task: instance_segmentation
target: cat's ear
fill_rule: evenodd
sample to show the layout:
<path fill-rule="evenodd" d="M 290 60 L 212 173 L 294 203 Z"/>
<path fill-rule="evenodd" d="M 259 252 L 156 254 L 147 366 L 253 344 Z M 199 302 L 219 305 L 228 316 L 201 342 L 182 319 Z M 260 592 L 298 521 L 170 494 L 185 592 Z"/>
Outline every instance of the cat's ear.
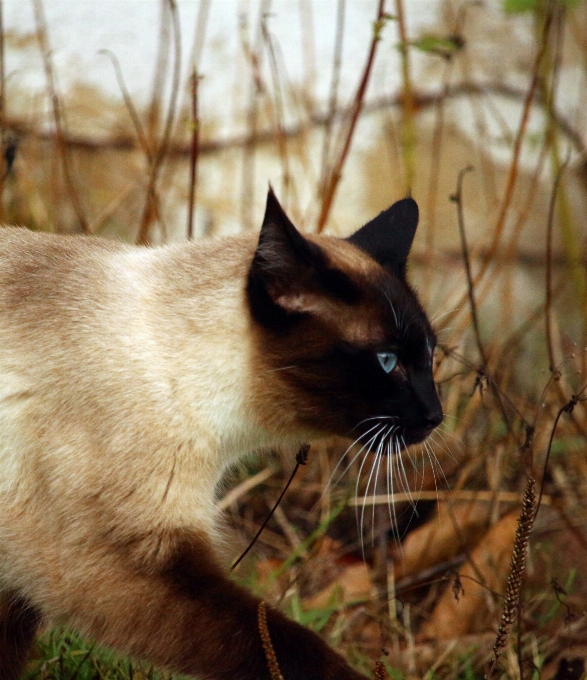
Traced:
<path fill-rule="evenodd" d="M 293 225 L 270 188 L 268 193 L 266 208 L 257 246 L 249 272 L 247 289 L 254 316 L 266 323 L 272 320 L 284 322 L 285 316 L 301 312 L 319 313 L 331 298 L 336 298 L 351 302 L 357 297 L 356 287 L 343 272 L 330 266 L 327 255 L 320 246 L 303 236 Z"/>
<path fill-rule="evenodd" d="M 349 237 L 347 240 L 368 254 L 382 266 L 393 271 L 403 277 L 405 276 L 407 258 L 413 241 L 418 223 L 419 213 L 417 203 L 411 198 L 406 198 L 395 203 Z"/>
<path fill-rule="evenodd" d="M 294 286 L 313 271 L 325 265 L 325 256 L 321 248 L 304 237 L 296 228 L 290 220 L 270 187 L 268 192 L 265 213 L 256 250 L 251 267 L 251 272 L 263 278 L 267 284 L 277 285 L 281 283 Z"/>

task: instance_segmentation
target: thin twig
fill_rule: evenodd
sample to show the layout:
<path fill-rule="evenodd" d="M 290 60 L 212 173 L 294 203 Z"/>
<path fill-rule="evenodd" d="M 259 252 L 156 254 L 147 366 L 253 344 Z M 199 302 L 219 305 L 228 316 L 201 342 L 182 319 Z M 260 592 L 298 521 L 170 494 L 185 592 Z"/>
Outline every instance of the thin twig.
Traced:
<path fill-rule="evenodd" d="M 361 506 L 396 504 L 424 501 L 449 502 L 467 502 L 490 503 L 494 502 L 519 504 L 521 499 L 520 493 L 505 491 L 449 490 L 438 489 L 433 491 L 395 492 L 392 498 L 387 494 L 364 496 L 359 496 L 349 499 L 348 506 Z M 541 502 L 545 505 L 552 505 L 552 498 L 545 495 Z"/>
<path fill-rule="evenodd" d="M 547 348 L 549 360 L 549 368 L 551 372 L 555 372 L 555 362 L 553 346 L 552 329 L 552 245 L 554 214 L 558 190 L 563 174 L 569 162 L 569 156 L 564 164 L 560 166 L 556 174 L 551 194 L 549 208 L 547 224 L 546 249 L 546 263 L 545 282 L 546 286 L 545 303 L 544 311 L 545 315 L 545 331 Z"/>
<path fill-rule="evenodd" d="M 195 28 L 194 40 L 192 50 L 190 57 L 190 63 L 194 65 L 197 72 L 201 72 L 199 66 L 204 45 L 207 26 L 208 22 L 211 0 L 200 0 L 198 10 Z"/>
<path fill-rule="evenodd" d="M 410 68 L 410 53 L 403 4 L 403 0 L 395 0 L 399 35 L 400 40 L 399 47 L 401 57 L 402 77 L 402 118 L 401 141 L 402 151 L 406 181 L 406 195 L 411 195 L 415 178 L 415 156 L 416 136 L 414 119 L 415 115 L 415 108 Z"/>
<path fill-rule="evenodd" d="M 471 270 L 469 252 L 466 236 L 462 197 L 462 185 L 465 174 L 474 168 L 468 166 L 460 171 L 458 176 L 456 193 L 449 198 L 457 204 L 459 231 L 460 235 L 463 259 L 465 266 L 467 281 L 467 292 L 475 337 L 477 346 L 481 360 L 481 372 L 487 379 L 498 405 L 507 428 L 519 448 L 520 444 L 503 400 L 504 396 L 493 377 L 489 375 L 487 357 L 481 336 L 474 291 L 475 285 Z M 522 421 L 526 420 L 520 414 Z"/>
<path fill-rule="evenodd" d="M 81 203 L 74 185 L 64 136 L 62 114 L 56 86 L 52 62 L 50 57 L 51 53 L 48 40 L 48 32 L 42 0 L 33 0 L 37 38 L 41 52 L 48 88 L 53 110 L 55 129 L 55 137 L 62 165 L 67 192 L 81 229 L 85 233 L 89 233 L 89 225 L 82 208 Z"/>
<path fill-rule="evenodd" d="M 414 92 L 414 102 L 418 110 L 425 109 L 438 104 L 442 99 L 454 99 L 465 96 L 484 96 L 493 94 L 517 101 L 525 99 L 526 94 L 523 90 L 503 84 L 491 81 L 487 83 L 465 82 L 449 87 L 446 92 Z M 254 135 L 247 134 L 219 139 L 210 139 L 200 143 L 200 154 L 211 154 L 234 148 L 242 148 L 252 144 L 270 144 L 275 142 L 275 130 L 272 126 L 267 129 L 256 131 Z M 64 141 L 67 146 L 91 150 L 96 149 L 132 150 L 135 146 L 133 139 L 119 136 L 109 140 L 95 140 L 85 137 L 69 135 L 64 132 Z M 582 157 L 587 157 L 587 144 L 576 129 L 557 110 L 552 113 L 560 131 L 568 140 L 575 151 Z M 326 126 L 329 114 L 314 113 L 302 124 L 287 127 L 284 131 L 288 139 L 303 136 L 311 126 Z M 380 97 L 364 103 L 362 113 L 372 113 L 394 107 L 402 107 L 402 94 L 397 94 L 390 97 Z M 44 130 L 34 130 L 21 120 L 11 119 L 6 123 L 20 135 L 29 135 L 42 140 L 55 140 L 55 134 Z M 168 155 L 190 157 L 190 145 L 181 142 L 169 143 Z M 350 106 L 337 108 L 334 115 L 334 120 L 344 120 L 350 117 L 355 106 L 352 102 Z M 533 105 L 542 105 L 540 97 L 535 94 Z"/>
<path fill-rule="evenodd" d="M 192 144 L 191 142 L 190 167 L 189 193 L 188 208 L 188 221 L 187 234 L 188 240 L 192 240 L 193 236 L 193 230 L 195 199 L 197 175 L 197 164 L 199 152 L 199 134 L 200 130 L 198 110 L 198 90 L 199 76 L 194 66 L 191 78 L 191 93 L 192 97 L 191 114 Z"/>
<path fill-rule="evenodd" d="M 525 98 L 520 122 L 514 143 L 512 158 L 503 199 L 493 235 L 489 250 L 496 253 L 505 224 L 505 220 L 513 198 L 514 190 L 517 179 L 523 140 L 524 140 L 535 94 L 539 81 L 540 67 L 547 49 L 549 32 L 552 21 L 552 14 L 549 10 L 544 23 L 541 45 L 534 62 L 532 70 L 532 79 Z M 483 279 L 489 263 L 478 272 L 476 283 Z"/>
<path fill-rule="evenodd" d="M 587 388 L 587 384 L 576 394 L 572 395 L 570 400 L 565 404 L 559 408 L 552 427 L 549 439 L 549 442 L 545 458 L 542 475 L 538 500 L 536 507 L 536 514 L 537 514 L 541 505 L 544 491 L 544 487 L 548 468 L 549 461 L 552 445 L 557 427 L 560 419 L 564 413 L 572 414 L 575 407 L 579 402 L 585 400 L 582 396 Z"/>
<path fill-rule="evenodd" d="M 98 52 L 108 57 L 111 61 L 115 72 L 115 76 L 125 104 L 130 116 L 138 139 L 142 149 L 150 165 L 153 160 L 152 154 L 144 129 L 125 82 L 119 60 L 111 50 L 107 49 L 102 49 Z"/>
<path fill-rule="evenodd" d="M 115 54 L 111 50 L 103 49 L 98 52 L 110 58 L 112 62 L 118 84 L 126 107 L 129 114 L 142 150 L 147 161 L 148 166 L 152 168 L 153 162 L 153 152 L 149 144 L 145 131 L 126 85 L 119 61 Z M 153 197 L 154 203 L 152 207 L 155 219 L 162 220 L 160 201 L 156 192 Z M 94 220 L 90 230 L 93 234 L 93 226 L 99 226 L 103 220 L 103 216 L 99 216 Z"/>
<path fill-rule="evenodd" d="M 316 230 L 319 234 L 323 230 L 329 215 L 342 174 L 342 170 L 349 151 L 358 119 L 363 108 L 365 95 L 372 69 L 378 44 L 381 38 L 381 32 L 385 23 L 385 0 L 379 0 L 377 15 L 373 28 L 373 34 L 371 44 L 363 74 L 352 104 L 352 111 L 347 133 L 339 156 L 333 168 L 327 185 L 324 191 L 321 210 L 317 223 Z"/>
<path fill-rule="evenodd" d="M 247 124 L 248 132 L 244 146 L 242 173 L 241 206 L 241 219 L 243 229 L 250 229 L 252 225 L 252 216 L 255 176 L 255 154 L 257 142 L 258 106 L 258 96 L 265 91 L 261 70 L 263 52 L 262 47 L 262 29 L 264 18 L 270 9 L 271 0 L 262 0 L 257 23 L 254 46 L 251 46 L 246 35 L 246 23 L 243 17 L 241 21 L 241 38 L 243 50 L 251 68 L 251 78 L 249 92 L 249 99 L 247 111 Z M 276 133 L 272 131 L 272 138 Z"/>
<path fill-rule="evenodd" d="M 269 32 L 267 24 L 267 17 L 264 17 L 262 24 L 262 34 L 268 50 L 270 68 L 275 96 L 275 116 L 276 138 L 283 169 L 283 193 L 286 207 L 289 194 L 289 190 L 293 179 L 290 170 L 287 148 L 287 138 L 285 134 L 284 122 L 285 116 L 282 92 L 280 84 L 278 67 L 272 38 Z"/>
<path fill-rule="evenodd" d="M 218 511 L 224 510 L 234 503 L 246 493 L 258 485 L 264 482 L 276 472 L 274 468 L 267 467 L 256 474 L 240 483 L 223 497 L 217 501 L 215 506 Z"/>
<path fill-rule="evenodd" d="M 174 55 L 173 76 L 170 99 L 161 143 L 153 155 L 147 189 L 145 205 L 137 238 L 137 244 L 146 245 L 149 241 L 149 227 L 157 204 L 156 193 L 156 186 L 161 166 L 168 150 L 170 138 L 176 112 L 180 81 L 181 57 L 181 35 L 176 0 L 162 0 L 168 3 L 172 20 L 174 43 Z"/>
<path fill-rule="evenodd" d="M 471 269 L 470 260 L 465 228 L 462 197 L 462 186 L 465 174 L 473 170 L 473 166 L 467 166 L 459 171 L 457 183 L 457 191 L 450 198 L 457 205 L 458 222 L 461 244 L 462 254 L 467 280 L 467 292 L 469 300 L 470 310 L 474 332 L 478 349 L 484 369 L 487 367 L 487 359 L 481 337 L 474 292 L 474 283 Z"/>
<path fill-rule="evenodd" d="M 314 0 L 299 0 L 299 10 L 301 34 L 301 43 L 303 58 L 303 97 L 306 109 L 311 112 L 315 105 L 316 62 L 315 31 L 315 26 L 313 8 Z"/>
<path fill-rule="evenodd" d="M 333 126 L 338 108 L 338 91 L 342 61 L 342 55 L 344 31 L 346 7 L 346 0 L 338 0 L 335 40 L 332 73 L 329 96 L 328 111 L 325 120 L 319 188 L 321 194 L 325 186 L 330 169 L 330 150 L 332 139 Z"/>
<path fill-rule="evenodd" d="M 474 281 L 476 286 L 484 279 L 490 264 L 498 250 L 509 210 L 513 199 L 514 191 L 517 182 L 523 141 L 526 135 L 528 123 L 538 87 L 541 65 L 547 50 L 549 32 L 553 17 L 551 9 L 549 9 L 543 27 L 541 44 L 535 58 L 532 70 L 532 78 L 524 100 L 522 114 L 513 146 L 512 157 L 505 188 L 504 193 L 489 249 L 490 257 L 481 266 Z M 460 310 L 467 295 L 465 293 L 457 304 L 455 309 Z M 448 321 L 452 320 L 453 314 L 448 317 Z"/>
<path fill-rule="evenodd" d="M 296 455 L 296 465 L 279 497 L 259 529 L 247 547 L 237 560 L 232 565 L 231 570 L 234 570 L 251 549 L 267 525 L 291 484 L 300 466 L 306 465 L 309 448 L 309 445 L 303 445 Z"/>

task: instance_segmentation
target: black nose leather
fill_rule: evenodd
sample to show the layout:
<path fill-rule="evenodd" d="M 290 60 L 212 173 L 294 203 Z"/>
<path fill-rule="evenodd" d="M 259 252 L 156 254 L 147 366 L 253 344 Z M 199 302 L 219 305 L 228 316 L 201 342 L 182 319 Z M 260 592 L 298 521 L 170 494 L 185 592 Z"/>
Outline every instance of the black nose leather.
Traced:
<path fill-rule="evenodd" d="M 435 428 L 442 423 L 443 419 L 443 413 L 441 409 L 436 409 L 432 412 L 427 414 L 425 420 L 427 427 L 431 430 Z"/>

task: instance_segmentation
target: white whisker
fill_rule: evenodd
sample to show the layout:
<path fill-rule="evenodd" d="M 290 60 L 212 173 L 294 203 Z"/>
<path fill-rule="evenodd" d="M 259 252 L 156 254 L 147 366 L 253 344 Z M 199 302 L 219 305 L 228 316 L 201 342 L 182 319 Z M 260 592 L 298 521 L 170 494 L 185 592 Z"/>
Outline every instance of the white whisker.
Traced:
<path fill-rule="evenodd" d="M 406 472 L 402 454 L 397 457 L 398 470 L 398 474 L 400 474 L 400 479 L 403 489 L 409 497 L 409 502 L 412 507 L 415 508 L 415 506 Z M 407 446 L 404 438 L 402 434 L 401 439 L 403 449 L 407 451 Z"/>
<path fill-rule="evenodd" d="M 429 442 L 425 442 L 427 449 L 428 455 L 433 473 L 436 486 L 436 469 L 439 472 L 447 488 L 451 488 L 450 487 L 449 483 L 444 473 L 442 466 Z"/>
<path fill-rule="evenodd" d="M 430 436 L 431 441 L 438 445 L 438 441 L 437 441 L 436 437 L 439 437 L 442 441 L 441 447 L 444 453 L 446 454 L 456 463 L 457 461 L 444 437 L 442 433 L 435 430 Z M 454 437 L 456 441 L 459 441 L 458 438 Z"/>
<path fill-rule="evenodd" d="M 373 427 L 353 441 L 341 456 L 330 477 L 325 489 L 326 491 L 332 487 L 332 481 L 337 471 L 348 452 L 358 443 L 361 438 L 366 436 L 380 425 L 380 431 L 386 426 L 376 423 Z M 340 475 L 334 484 L 338 484 L 342 478 L 350 468 L 354 462 L 358 457 L 378 434 L 377 432 L 376 435 L 367 441 L 361 448 L 358 453 L 354 456 L 350 462 Z"/>
<path fill-rule="evenodd" d="M 373 465 L 372 467 L 368 482 L 367 488 L 363 497 L 363 503 L 360 522 L 359 519 L 358 506 L 356 510 L 356 515 L 357 527 L 363 555 L 363 559 L 365 559 L 364 548 L 364 536 L 363 525 L 366 497 L 370 483 L 371 477 L 373 473 Z M 355 491 L 355 497 L 359 498 L 359 487 L 362 470 L 368 457 L 366 454 L 361 463 L 357 477 Z M 377 432 L 376 437 L 380 436 L 383 433 L 382 441 L 384 438 L 385 427 Z"/>
<path fill-rule="evenodd" d="M 375 498 L 377 492 L 379 472 L 384 453 L 384 448 L 388 440 L 389 435 L 395 428 L 387 430 L 382 438 L 377 450 L 376 459 L 376 467 L 375 478 L 373 486 L 372 522 L 372 544 L 374 544 L 375 532 L 375 511 L 376 507 Z"/>

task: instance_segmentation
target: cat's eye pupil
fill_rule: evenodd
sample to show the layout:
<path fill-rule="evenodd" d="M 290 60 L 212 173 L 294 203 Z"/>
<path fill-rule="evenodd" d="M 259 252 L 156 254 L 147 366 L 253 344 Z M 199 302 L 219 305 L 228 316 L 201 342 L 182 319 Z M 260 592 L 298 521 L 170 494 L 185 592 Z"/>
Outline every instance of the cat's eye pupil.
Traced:
<path fill-rule="evenodd" d="M 378 352 L 377 357 L 383 369 L 387 374 L 393 371 L 397 364 L 398 360 L 397 354 L 390 352 Z"/>

